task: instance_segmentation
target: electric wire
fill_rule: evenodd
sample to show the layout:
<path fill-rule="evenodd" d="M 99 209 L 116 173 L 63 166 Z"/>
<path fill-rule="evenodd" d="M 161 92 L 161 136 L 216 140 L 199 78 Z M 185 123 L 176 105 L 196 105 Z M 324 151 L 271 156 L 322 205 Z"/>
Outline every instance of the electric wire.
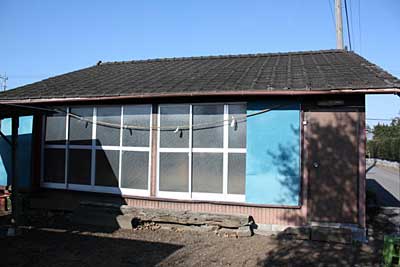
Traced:
<path fill-rule="evenodd" d="M 359 50 L 361 54 L 362 52 L 362 36 L 361 19 L 361 0 L 358 0 L 358 20 L 359 36 Z"/>
<path fill-rule="evenodd" d="M 333 12 L 333 8 L 332 5 L 331 0 L 327 0 L 329 4 L 331 16 L 333 24 L 333 28 L 335 31 L 336 27 L 335 20 Z"/>
<path fill-rule="evenodd" d="M 249 118 L 255 116 L 277 109 L 287 106 L 292 104 L 284 104 L 282 105 L 277 105 L 270 108 L 261 110 L 253 113 L 237 116 L 232 116 L 230 119 L 226 119 L 208 123 L 202 123 L 190 125 L 161 126 L 153 126 L 147 127 L 139 125 L 132 125 L 122 124 L 122 129 L 137 130 L 148 130 L 171 131 L 184 130 L 195 129 L 200 129 L 218 127 L 224 126 L 225 124 L 233 121 L 237 123 L 246 121 L 248 117 Z M 32 106 L 25 105 L 15 104 L 2 103 L 1 105 L 5 105 L 23 108 L 26 108 L 54 113 L 59 113 L 68 116 L 72 117 L 78 120 L 84 121 L 88 123 L 99 125 L 112 128 L 121 128 L 121 124 L 116 124 L 97 120 L 95 121 L 64 110 L 56 108 L 48 108 Z"/>
<path fill-rule="evenodd" d="M 353 37 L 353 41 L 354 51 L 356 47 L 356 38 L 354 36 L 354 24 L 352 8 L 352 0 L 349 0 L 349 13 L 350 23 L 349 27 L 351 32 L 351 36 Z"/>
<path fill-rule="evenodd" d="M 390 119 L 376 118 L 366 118 L 366 120 L 375 121 L 391 121 L 394 119 Z"/>
<path fill-rule="evenodd" d="M 347 1 L 348 0 L 344 0 L 345 7 L 346 19 L 347 31 L 348 35 L 348 39 L 350 51 L 352 51 L 352 46 L 350 32 L 349 20 L 348 16 Z"/>

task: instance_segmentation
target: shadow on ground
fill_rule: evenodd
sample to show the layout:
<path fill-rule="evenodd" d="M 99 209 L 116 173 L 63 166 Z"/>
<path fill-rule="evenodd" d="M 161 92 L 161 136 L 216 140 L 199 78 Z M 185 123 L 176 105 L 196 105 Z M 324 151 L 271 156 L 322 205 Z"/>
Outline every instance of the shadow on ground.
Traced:
<path fill-rule="evenodd" d="M 374 160 L 372 164 L 366 168 L 366 173 L 370 173 L 368 172 L 375 167 L 377 163 L 377 160 Z"/>
<path fill-rule="evenodd" d="M 375 238 L 368 244 L 355 244 L 349 245 L 298 240 L 287 240 L 257 235 L 252 237 L 234 238 L 224 238 L 211 233 L 204 232 L 157 230 L 119 230 L 112 232 L 92 227 L 85 228 L 74 226 L 65 227 L 35 228 L 25 227 L 21 236 L 16 237 L 0 238 L 0 247 L 1 255 L 8 255 L 0 262 L 5 266 L 156 266 L 286 266 L 379 266 L 382 244 L 380 239 L 382 235 L 381 230 L 390 231 L 394 228 L 393 224 L 380 225 L 386 222 L 387 216 L 383 216 L 377 211 L 369 216 L 369 220 L 375 220 L 379 230 L 369 233 Z"/>
<path fill-rule="evenodd" d="M 276 246 L 266 254 L 265 258 L 258 263 L 261 266 L 381 266 L 382 262 L 383 237 L 388 234 L 392 234 L 398 231 L 397 225 L 400 220 L 400 209 L 396 208 L 368 207 L 367 210 L 368 244 L 355 243 L 347 245 L 330 243 L 292 240 L 277 240 Z"/>
<path fill-rule="evenodd" d="M 172 244 L 110 237 L 105 237 L 100 234 L 96 235 L 81 233 L 67 232 L 63 232 L 55 230 L 50 231 L 36 230 L 32 229 L 24 231 L 23 235 L 14 238 L 0 239 L 0 251 L 7 257 L 2 257 L 2 264 L 5 266 L 154 266 L 162 261 L 176 251 L 182 248 L 183 246 Z"/>
<path fill-rule="evenodd" d="M 372 204 L 374 204 L 378 206 L 385 207 L 400 207 L 400 201 L 374 179 L 367 179 L 366 181 L 366 185 L 368 192 L 374 194 L 370 197 L 374 198 L 371 200 L 376 203 Z"/>
<path fill-rule="evenodd" d="M 327 243 L 311 241 L 285 240 L 280 240 L 276 248 L 267 253 L 266 258 L 259 262 L 259 266 L 379 266 L 380 257 L 371 255 L 376 254 L 370 247 L 359 244 L 348 245 Z"/>
<path fill-rule="evenodd" d="M 374 206 L 367 209 L 368 244 L 355 243 L 350 245 L 329 243 L 292 240 L 278 240 L 273 249 L 267 252 L 265 258 L 259 261 L 259 266 L 381 266 L 383 258 L 382 259 L 383 239 L 384 235 L 389 235 L 399 231 L 398 226 L 400 223 L 400 208 L 387 208 Z"/>

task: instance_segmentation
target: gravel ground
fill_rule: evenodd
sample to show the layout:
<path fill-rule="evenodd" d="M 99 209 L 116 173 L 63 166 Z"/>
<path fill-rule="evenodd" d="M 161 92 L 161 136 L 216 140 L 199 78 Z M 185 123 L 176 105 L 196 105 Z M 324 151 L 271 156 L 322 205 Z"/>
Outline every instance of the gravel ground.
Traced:
<path fill-rule="evenodd" d="M 54 225 L 48 228 L 40 227 L 24 227 L 20 236 L 0 238 L 0 249 L 2 257 L 0 265 L 7 266 L 168 266 L 379 266 L 380 244 L 374 242 L 367 245 L 354 244 L 352 245 L 334 244 L 310 241 L 288 240 L 279 240 L 275 237 L 255 236 L 251 237 L 231 238 L 221 237 L 209 232 L 203 233 L 190 231 L 156 230 L 145 229 L 141 230 L 119 230 L 111 231 L 107 229 L 79 228 Z"/>
<path fill-rule="evenodd" d="M 155 227 L 145 227 L 139 230 L 104 229 L 72 225 L 62 216 L 53 213 L 51 218 L 32 220 L 30 226 L 22 227 L 22 233 L 15 237 L 6 237 L 1 235 L 1 230 L 5 230 L 9 217 L 7 213 L 0 213 L 0 266 L 153 266 L 308 266 L 380 266 L 382 251 L 382 245 L 383 234 L 395 233 L 400 214 L 400 209 L 387 209 L 374 207 L 367 209 L 368 221 L 369 243 L 365 244 L 354 243 L 350 245 L 299 240 L 286 240 L 277 238 L 273 236 L 259 236 L 234 238 L 218 236 L 212 232 L 198 232 L 180 229 L 172 230 L 159 229 Z"/>
<path fill-rule="evenodd" d="M 3 255 L 8 255 L 2 261 L 3 266 L 356 266 L 374 266 L 374 249 L 365 245 L 360 246 L 322 243 L 317 242 L 278 240 L 270 237 L 258 236 L 236 239 L 219 237 L 209 233 L 177 232 L 162 230 L 153 231 L 149 230 L 132 231 L 120 230 L 110 233 L 69 231 L 50 229 L 33 229 L 25 231 L 18 237 L 0 239 L 0 249 Z"/>

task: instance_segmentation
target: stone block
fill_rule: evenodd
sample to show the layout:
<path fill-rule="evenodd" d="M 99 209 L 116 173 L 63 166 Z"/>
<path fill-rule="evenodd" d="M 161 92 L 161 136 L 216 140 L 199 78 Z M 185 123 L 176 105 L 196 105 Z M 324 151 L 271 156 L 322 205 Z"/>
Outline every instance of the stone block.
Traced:
<path fill-rule="evenodd" d="M 279 233 L 278 234 L 278 238 L 291 239 L 305 240 L 309 240 L 311 237 L 311 232 L 310 228 L 306 227 L 288 227 L 283 231 Z"/>
<path fill-rule="evenodd" d="M 311 240 L 318 241 L 328 242 L 343 243 L 347 244 L 352 243 L 352 232 L 350 229 L 344 228 L 321 227 L 319 227 L 315 226 L 311 228 Z"/>
<path fill-rule="evenodd" d="M 239 237 L 251 237 L 251 232 L 249 228 L 247 226 L 247 229 L 232 229 L 222 228 L 217 231 L 217 233 L 219 236 L 226 237 L 234 237 L 238 238 Z"/>

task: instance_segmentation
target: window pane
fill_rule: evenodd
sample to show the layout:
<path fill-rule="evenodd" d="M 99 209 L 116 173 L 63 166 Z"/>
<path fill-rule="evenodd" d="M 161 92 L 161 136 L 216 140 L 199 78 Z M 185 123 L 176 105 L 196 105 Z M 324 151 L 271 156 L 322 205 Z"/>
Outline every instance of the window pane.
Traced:
<path fill-rule="evenodd" d="M 163 191 L 188 192 L 188 153 L 160 153 L 160 157 L 159 182 L 159 190 Z"/>
<path fill-rule="evenodd" d="M 188 127 L 175 133 L 175 127 L 185 125 L 189 125 L 189 115 L 190 109 L 189 105 L 183 105 L 179 106 L 165 106 L 160 108 L 160 123 L 161 127 L 172 127 L 172 130 L 160 130 L 160 147 L 166 147 L 185 148 L 189 147 L 189 132 Z"/>
<path fill-rule="evenodd" d="M 228 193 L 231 194 L 245 194 L 245 181 L 246 159 L 246 154 L 242 153 L 230 153 L 228 156 Z"/>
<path fill-rule="evenodd" d="M 224 105 L 193 105 L 193 147 L 200 148 L 223 148 L 223 123 Z M 195 126 L 201 124 L 203 126 Z"/>
<path fill-rule="evenodd" d="M 66 131 L 65 127 L 66 123 L 66 115 L 62 113 L 52 113 L 54 114 L 50 114 L 46 115 L 46 127 L 45 140 L 46 144 L 65 144 L 65 135 Z"/>
<path fill-rule="evenodd" d="M 151 106 L 124 106 L 124 118 L 123 125 L 133 125 L 148 128 L 150 127 Z M 123 146 L 145 147 L 149 147 L 149 141 L 150 129 L 123 129 Z"/>
<path fill-rule="evenodd" d="M 96 145 L 103 146 L 120 146 L 120 135 L 121 113 L 121 106 L 109 106 L 107 107 L 97 107 L 97 120 L 98 122 L 96 126 Z M 102 122 L 118 125 L 118 128 L 110 126 L 101 125 L 101 121 Z"/>
<path fill-rule="evenodd" d="M 89 122 L 77 119 L 77 118 L 70 116 L 69 125 L 69 138 L 70 144 L 91 145 L 92 139 L 92 124 Z M 71 108 L 70 111 L 71 113 L 92 121 L 93 117 L 93 108 Z"/>
<path fill-rule="evenodd" d="M 44 182 L 60 183 L 64 183 L 65 181 L 65 149 L 45 149 L 44 152 Z"/>
<path fill-rule="evenodd" d="M 119 151 L 96 150 L 96 158 L 95 185 L 103 186 L 107 186 L 118 187 L 118 183 L 119 161 Z"/>
<path fill-rule="evenodd" d="M 123 151 L 122 154 L 121 186 L 123 188 L 144 189 L 148 189 L 148 176 L 149 152 L 133 152 Z"/>
<path fill-rule="evenodd" d="M 216 193 L 223 193 L 223 154 L 217 153 L 193 153 L 193 192 Z"/>
<path fill-rule="evenodd" d="M 91 150 L 73 149 L 69 149 L 68 154 L 68 179 L 68 183 L 76 184 L 80 184 L 91 185 Z"/>
<path fill-rule="evenodd" d="M 229 113 L 230 125 L 233 117 L 236 121 L 237 122 L 234 126 L 234 127 L 229 126 L 229 147 L 232 148 L 246 148 L 246 122 L 245 118 L 246 112 L 246 105 L 229 105 Z"/>

